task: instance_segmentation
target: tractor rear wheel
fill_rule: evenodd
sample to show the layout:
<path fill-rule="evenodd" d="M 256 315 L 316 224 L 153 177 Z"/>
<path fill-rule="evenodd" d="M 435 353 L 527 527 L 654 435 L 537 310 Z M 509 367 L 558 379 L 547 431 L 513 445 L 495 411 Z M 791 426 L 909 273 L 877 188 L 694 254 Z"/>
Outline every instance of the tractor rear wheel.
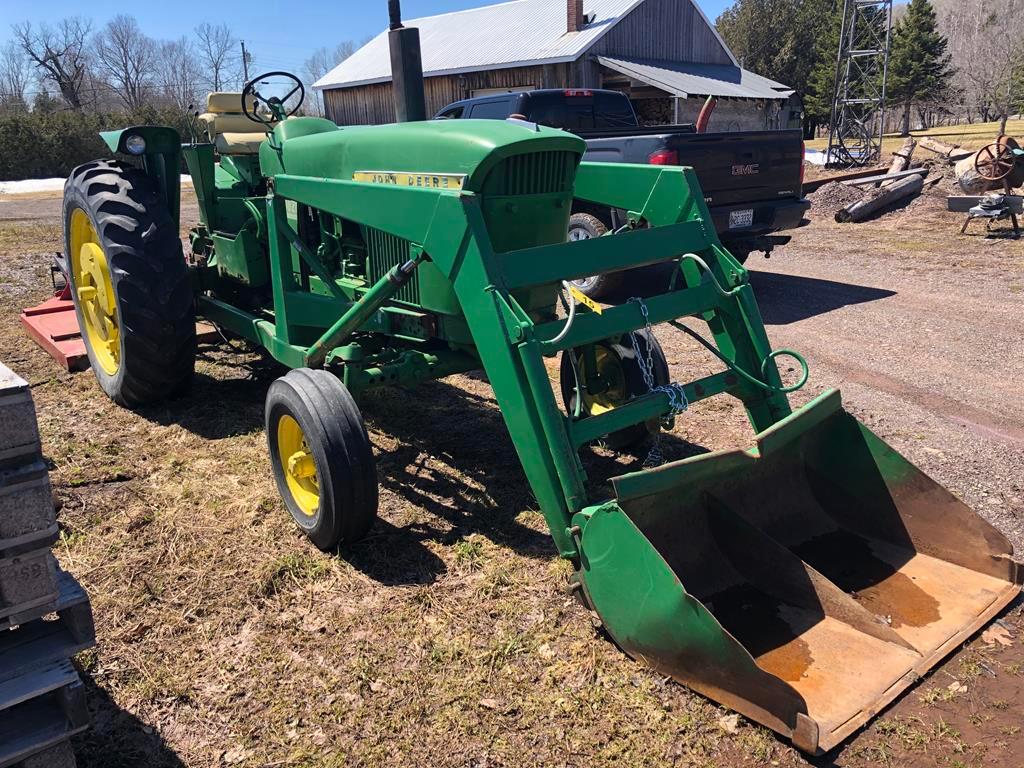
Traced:
<path fill-rule="evenodd" d="M 79 324 L 91 366 L 103 391 L 121 406 L 134 407 L 164 399 L 185 390 L 193 376 L 195 355 L 195 317 L 193 293 L 177 230 L 156 184 L 141 170 L 117 161 L 95 161 L 75 168 L 65 185 L 63 215 L 65 246 L 71 291 Z"/>
<path fill-rule="evenodd" d="M 582 392 L 580 414 L 586 416 L 597 415 L 623 405 L 634 398 L 647 393 L 648 388 L 628 333 L 616 341 L 606 340 L 594 344 L 594 356 L 596 371 L 589 371 L 583 347 L 563 352 L 560 365 L 560 382 L 563 401 L 570 416 L 576 412 L 577 385 Z M 655 387 L 668 384 L 670 379 L 667 361 L 659 342 L 649 330 L 634 331 L 640 351 L 645 360 L 650 353 L 652 379 Z M 610 434 L 603 441 L 612 450 L 628 450 L 642 445 L 661 429 L 657 419 L 646 423 L 634 425 Z M 592 394 L 586 390 L 586 381 L 596 373 L 603 383 L 603 391 Z M 574 372 L 570 351 L 575 354 L 579 383 Z"/>
<path fill-rule="evenodd" d="M 273 382 L 266 396 L 265 425 L 275 482 L 288 510 L 299 527 L 318 548 L 325 551 L 353 543 L 366 535 L 376 518 L 378 506 L 378 487 L 375 460 L 361 414 L 349 391 L 337 377 L 327 371 L 303 368 L 293 370 Z"/>

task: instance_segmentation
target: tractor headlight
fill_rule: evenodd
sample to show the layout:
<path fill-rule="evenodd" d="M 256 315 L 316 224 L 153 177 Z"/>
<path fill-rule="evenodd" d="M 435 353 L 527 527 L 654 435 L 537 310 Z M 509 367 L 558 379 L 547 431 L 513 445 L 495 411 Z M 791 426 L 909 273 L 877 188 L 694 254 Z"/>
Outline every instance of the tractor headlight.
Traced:
<path fill-rule="evenodd" d="M 127 152 L 133 155 L 142 155 L 146 150 L 146 140 L 140 135 L 131 135 L 126 138 L 125 143 L 125 148 Z"/>

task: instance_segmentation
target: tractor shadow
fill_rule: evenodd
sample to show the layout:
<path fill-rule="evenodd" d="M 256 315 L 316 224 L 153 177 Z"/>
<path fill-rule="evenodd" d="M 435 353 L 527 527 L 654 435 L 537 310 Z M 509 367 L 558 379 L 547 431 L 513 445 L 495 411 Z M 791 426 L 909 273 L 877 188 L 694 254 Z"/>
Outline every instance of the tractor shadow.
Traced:
<path fill-rule="evenodd" d="M 392 518 L 407 515 L 409 507 L 428 512 L 429 519 L 411 510 L 415 521 L 400 527 L 382 520 L 364 543 L 355 545 L 345 558 L 370 576 L 386 583 L 421 583 L 438 575 L 423 561 L 424 553 L 434 558 L 421 544 L 427 540 L 449 546 L 475 532 L 526 557 L 548 560 L 555 554 L 550 535 L 518 520 L 524 510 L 539 510 L 501 414 L 493 398 L 439 380 L 422 384 L 417 390 L 383 389 L 368 394 L 361 405 L 377 448 L 379 481 L 382 492 L 382 513 Z M 609 478 L 642 468 L 646 447 L 635 455 L 614 453 L 601 447 L 586 447 L 579 452 L 588 476 L 592 502 L 614 497 Z M 665 460 L 674 460 L 708 451 L 667 433 L 660 441 Z M 381 443 L 398 443 L 393 450 L 381 450 Z M 482 381 L 482 373 L 469 375 Z"/>
<path fill-rule="evenodd" d="M 847 306 L 880 300 L 896 295 L 896 291 L 828 280 L 762 271 L 752 268 L 748 260 L 750 281 L 765 325 L 785 325 L 826 313 Z M 632 295 L 646 298 L 667 291 L 674 268 L 672 264 L 660 264 L 633 270 L 622 285 L 601 301 L 612 304 L 627 302 Z M 757 258 L 758 263 L 763 263 L 763 259 Z"/>
<path fill-rule="evenodd" d="M 142 408 L 138 411 L 143 417 L 165 426 L 178 425 L 203 438 L 213 440 L 251 434 L 263 429 L 265 397 L 270 384 L 288 371 L 271 358 L 253 353 L 242 354 L 222 343 L 218 345 L 200 344 L 197 356 L 197 369 L 188 391 L 167 402 Z"/>
<path fill-rule="evenodd" d="M 762 317 L 766 325 L 786 325 L 830 312 L 843 307 L 880 300 L 896 295 L 896 291 L 815 278 L 751 270 L 750 279 Z"/>
<path fill-rule="evenodd" d="M 379 519 L 366 539 L 342 550 L 339 555 L 375 580 L 388 585 L 430 583 L 445 571 L 445 563 L 425 546 L 425 541 L 451 546 L 474 532 L 522 555 L 545 561 L 556 555 L 549 533 L 535 518 L 525 524 L 519 516 L 525 511 L 539 509 L 523 470 L 504 421 L 482 372 L 468 374 L 467 388 L 443 381 L 429 381 L 414 389 L 384 388 L 366 393 L 359 404 L 375 447 L 381 499 Z M 169 403 L 140 410 L 142 416 L 165 425 L 176 424 L 203 438 L 213 440 L 253 434 L 263 429 L 265 395 L 272 381 L 287 370 L 269 360 L 236 354 L 222 345 L 202 347 L 197 372 L 189 392 Z M 597 446 L 580 450 L 594 503 L 614 496 L 609 478 L 642 468 L 646 446 L 635 455 L 616 453 Z M 666 433 L 660 443 L 666 460 L 675 460 L 707 450 Z M 478 388 L 471 381 L 485 382 Z"/>
<path fill-rule="evenodd" d="M 185 763 L 167 744 L 157 731 L 117 704 L 105 689 L 97 685 L 88 673 L 82 672 L 81 677 L 85 686 L 91 721 L 90 729 L 71 739 L 78 768 L 137 768 L 142 765 L 151 768 L 185 768 Z"/>

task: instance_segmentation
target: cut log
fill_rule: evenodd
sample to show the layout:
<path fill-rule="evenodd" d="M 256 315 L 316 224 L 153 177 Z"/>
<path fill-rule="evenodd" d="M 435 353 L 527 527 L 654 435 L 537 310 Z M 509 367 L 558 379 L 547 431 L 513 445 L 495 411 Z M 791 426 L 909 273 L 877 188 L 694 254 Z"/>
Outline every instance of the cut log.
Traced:
<path fill-rule="evenodd" d="M 893 153 L 892 160 L 887 175 L 896 174 L 906 170 L 910 167 L 912 155 L 917 144 L 916 140 L 912 137 L 907 137 L 900 149 Z M 892 183 L 894 179 L 882 179 L 878 186 L 883 187 Z"/>
<path fill-rule="evenodd" d="M 965 157 L 973 155 L 972 151 L 959 148 L 958 146 L 939 141 L 930 137 L 920 137 L 919 142 L 919 146 L 935 153 L 952 163 Z"/>
<path fill-rule="evenodd" d="M 860 200 L 838 211 L 835 215 L 835 220 L 840 223 L 861 221 L 871 214 L 905 197 L 919 194 L 923 188 L 924 182 L 924 176 L 920 174 L 915 174 L 901 179 L 882 189 L 871 190 Z"/>
<path fill-rule="evenodd" d="M 939 141 L 931 137 L 920 137 L 920 146 L 924 149 L 929 150 L 947 158 L 958 150 L 958 146 Z"/>

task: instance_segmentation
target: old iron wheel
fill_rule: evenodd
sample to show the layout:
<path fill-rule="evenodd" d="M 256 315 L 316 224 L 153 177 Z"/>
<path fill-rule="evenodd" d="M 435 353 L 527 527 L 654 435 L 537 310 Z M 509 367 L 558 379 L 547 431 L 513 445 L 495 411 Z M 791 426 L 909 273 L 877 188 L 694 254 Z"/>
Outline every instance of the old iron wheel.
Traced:
<path fill-rule="evenodd" d="M 1013 172 L 1016 162 L 1015 156 L 1009 143 L 1001 140 L 985 146 L 975 154 L 974 163 L 974 168 L 977 173 L 989 181 L 997 181 L 1007 177 Z"/>
<path fill-rule="evenodd" d="M 581 388 L 583 392 L 580 411 L 583 416 L 596 415 L 611 410 L 648 391 L 628 333 L 616 341 L 605 340 L 595 344 L 595 358 L 599 374 L 605 381 L 607 387 L 603 392 L 592 395 L 586 391 L 586 379 L 588 372 L 585 366 L 583 348 L 575 348 Z M 660 430 L 660 424 L 656 419 L 646 423 L 634 425 L 608 435 L 603 441 L 610 449 L 624 451 L 642 446 Z M 654 335 L 645 329 L 635 331 L 641 353 L 646 356 L 648 349 L 651 353 L 654 386 L 669 384 L 668 364 L 661 346 Z M 560 386 L 564 405 L 570 416 L 575 412 L 576 396 L 576 382 L 569 351 L 562 352 L 560 364 Z"/>
<path fill-rule="evenodd" d="M 362 539 L 372 526 L 378 510 L 378 486 L 375 459 L 360 411 L 348 390 L 337 377 L 327 371 L 299 368 L 274 381 L 268 391 L 265 409 L 265 426 L 273 473 L 280 494 L 297 525 L 320 550 L 329 551 Z"/>
<path fill-rule="evenodd" d="M 571 281 L 583 294 L 592 299 L 599 299 L 604 297 L 621 285 L 623 277 L 622 271 L 579 278 Z M 608 228 L 599 219 L 592 215 L 584 213 L 576 213 L 569 218 L 568 237 L 569 242 L 591 239 L 603 236 L 608 232 Z"/>
<path fill-rule="evenodd" d="M 105 393 L 121 406 L 136 407 L 161 400 L 185 390 L 193 377 L 195 353 L 195 317 L 193 292 L 177 231 L 156 185 L 142 170 L 111 160 L 91 162 L 74 169 L 65 185 L 63 213 L 65 247 L 73 303 L 92 369 Z"/>

